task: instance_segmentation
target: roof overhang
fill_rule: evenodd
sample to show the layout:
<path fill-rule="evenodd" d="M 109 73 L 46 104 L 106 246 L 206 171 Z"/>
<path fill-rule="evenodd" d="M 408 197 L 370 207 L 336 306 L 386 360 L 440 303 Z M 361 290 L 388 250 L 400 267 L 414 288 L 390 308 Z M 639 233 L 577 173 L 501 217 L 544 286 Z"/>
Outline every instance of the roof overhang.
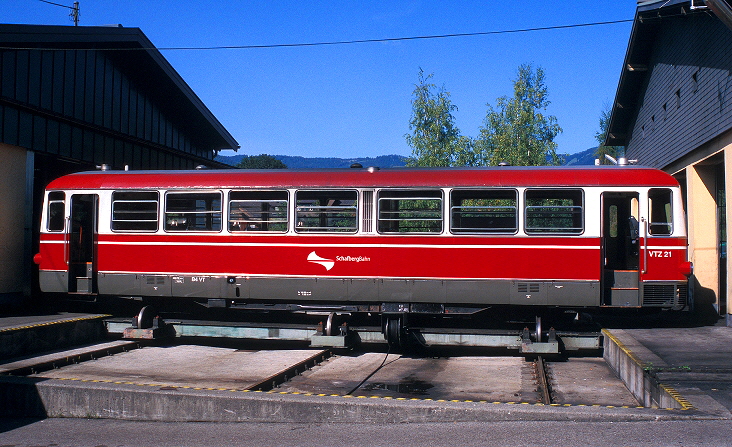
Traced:
<path fill-rule="evenodd" d="M 688 15 L 699 11 L 702 0 L 694 0 L 695 8 L 689 0 L 661 0 L 657 1 L 639 2 L 636 12 L 615 98 L 611 107 L 611 115 L 606 139 L 604 146 L 626 146 L 639 105 L 638 101 L 639 95 L 648 74 L 650 60 L 657 34 L 664 19 L 681 15 Z"/>
<path fill-rule="evenodd" d="M 120 26 L 91 27 L 0 24 L 0 50 L 7 49 L 89 50 L 102 51 L 112 58 L 121 62 L 121 67 L 129 67 L 124 74 L 142 86 L 147 86 L 145 92 L 155 98 L 168 115 L 183 125 L 197 143 L 201 144 L 203 149 L 219 150 L 224 149 L 238 149 L 239 144 L 211 112 L 170 64 L 139 28 L 127 28 Z"/>

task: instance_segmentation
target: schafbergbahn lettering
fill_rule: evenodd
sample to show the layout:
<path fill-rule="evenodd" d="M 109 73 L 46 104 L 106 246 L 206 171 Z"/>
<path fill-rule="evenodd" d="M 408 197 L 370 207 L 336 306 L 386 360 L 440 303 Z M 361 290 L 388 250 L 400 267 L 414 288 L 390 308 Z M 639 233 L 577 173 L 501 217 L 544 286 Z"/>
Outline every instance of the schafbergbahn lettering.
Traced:
<path fill-rule="evenodd" d="M 362 256 L 336 256 L 336 260 L 340 262 L 369 262 L 372 260 L 368 257 Z"/>

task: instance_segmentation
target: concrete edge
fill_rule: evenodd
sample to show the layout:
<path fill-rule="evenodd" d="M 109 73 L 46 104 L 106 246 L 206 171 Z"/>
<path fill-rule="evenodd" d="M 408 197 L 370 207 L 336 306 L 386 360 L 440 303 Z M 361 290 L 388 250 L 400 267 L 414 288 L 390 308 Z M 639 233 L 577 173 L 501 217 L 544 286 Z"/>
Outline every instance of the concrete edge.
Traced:
<path fill-rule="evenodd" d="M 31 324 L 21 324 L 0 328 L 0 358 L 8 359 L 37 353 L 50 351 L 93 342 L 107 338 L 106 330 L 103 320 L 109 315 L 88 315 L 90 316 L 60 317 L 50 321 L 38 322 Z"/>
<path fill-rule="evenodd" d="M 74 317 L 68 317 L 60 316 L 55 320 L 24 325 L 13 326 L 5 328 L 0 328 L 0 333 L 7 333 L 16 331 L 34 329 L 38 328 L 64 324 L 75 323 L 86 321 L 103 320 L 112 316 L 108 314 L 95 314 L 91 315 Z"/>
<path fill-rule="evenodd" d="M 671 386 L 660 383 L 652 374 L 654 368 L 654 363 L 650 361 L 644 361 L 628 346 L 640 345 L 635 339 L 621 330 L 615 330 L 613 334 L 607 329 L 602 329 L 602 333 L 605 339 L 603 356 L 606 362 L 615 372 L 625 384 L 629 390 L 644 407 L 665 408 L 687 410 L 698 410 L 694 405 Z M 658 360 L 655 365 L 659 366 Z"/>
<path fill-rule="evenodd" d="M 247 421 L 252 422 L 327 423 L 403 423 L 503 421 L 641 421 L 711 419 L 721 418 L 694 411 L 592 406 L 546 406 L 538 404 L 521 403 L 465 402 L 396 399 L 268 392 L 245 392 L 233 390 L 210 390 L 174 388 L 157 385 L 144 386 L 113 383 L 73 381 L 4 376 L 0 378 L 0 417 L 73 417 L 178 422 L 190 421 L 223 422 Z"/>

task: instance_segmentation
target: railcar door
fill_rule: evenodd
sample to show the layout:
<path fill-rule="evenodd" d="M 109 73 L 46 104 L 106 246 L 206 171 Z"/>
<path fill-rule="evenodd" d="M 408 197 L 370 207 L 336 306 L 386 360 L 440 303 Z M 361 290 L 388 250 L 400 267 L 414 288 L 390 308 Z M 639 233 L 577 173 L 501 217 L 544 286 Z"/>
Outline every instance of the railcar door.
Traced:
<path fill-rule="evenodd" d="M 68 276 L 69 280 L 68 289 L 69 293 L 90 295 L 96 293 L 96 265 L 95 261 L 98 205 L 98 194 L 72 194 L 71 199 L 71 212 L 66 244 L 66 251 L 68 255 Z"/>
<path fill-rule="evenodd" d="M 638 205 L 639 195 L 635 192 L 604 192 L 602 196 L 602 243 L 603 269 L 602 288 L 603 292 L 602 305 L 607 306 L 640 306 L 639 273 L 639 222 Z"/>

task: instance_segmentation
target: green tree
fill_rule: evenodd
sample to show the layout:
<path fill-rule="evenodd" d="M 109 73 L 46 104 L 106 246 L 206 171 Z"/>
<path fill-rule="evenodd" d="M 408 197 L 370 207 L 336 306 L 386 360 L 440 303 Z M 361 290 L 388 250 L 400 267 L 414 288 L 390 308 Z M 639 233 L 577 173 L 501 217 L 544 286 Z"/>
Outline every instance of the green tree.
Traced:
<path fill-rule="evenodd" d="M 595 137 L 599 145 L 596 150 L 595 153 L 596 158 L 599 159 L 600 164 L 614 164 L 604 156 L 605 154 L 609 155 L 616 159 L 624 153 L 622 146 L 605 146 L 604 144 L 607 136 L 611 114 L 609 106 L 607 104 L 600 114 L 599 125 L 599 131 L 595 133 Z"/>
<path fill-rule="evenodd" d="M 254 156 L 245 156 L 236 166 L 237 168 L 246 169 L 287 169 L 287 166 L 281 161 L 272 156 L 264 154 Z"/>
<path fill-rule="evenodd" d="M 405 135 L 407 142 L 412 149 L 412 156 L 407 164 L 411 166 L 417 166 L 430 167 L 464 165 L 471 163 L 472 142 L 470 138 L 460 135 L 460 131 L 454 123 L 453 113 L 458 107 L 451 103 L 450 94 L 443 87 L 438 90 L 435 84 L 429 82 L 433 75 L 425 76 L 424 71 L 420 68 L 418 75 L 418 81 L 413 92 L 412 107 L 412 114 L 409 126 L 411 133 Z"/>
<path fill-rule="evenodd" d="M 480 135 L 475 142 L 474 160 L 477 165 L 497 165 L 503 162 L 513 165 L 527 166 L 560 164 L 560 160 L 556 152 L 557 145 L 553 140 L 562 130 L 558 124 L 555 116 L 544 114 L 550 103 L 548 99 L 548 90 L 544 82 L 544 71 L 538 66 L 535 70 L 531 64 L 524 64 L 518 67 L 517 77 L 514 81 L 514 97 L 505 96 L 497 99 L 497 105 L 495 109 L 489 104 L 484 124 L 480 129 Z"/>

